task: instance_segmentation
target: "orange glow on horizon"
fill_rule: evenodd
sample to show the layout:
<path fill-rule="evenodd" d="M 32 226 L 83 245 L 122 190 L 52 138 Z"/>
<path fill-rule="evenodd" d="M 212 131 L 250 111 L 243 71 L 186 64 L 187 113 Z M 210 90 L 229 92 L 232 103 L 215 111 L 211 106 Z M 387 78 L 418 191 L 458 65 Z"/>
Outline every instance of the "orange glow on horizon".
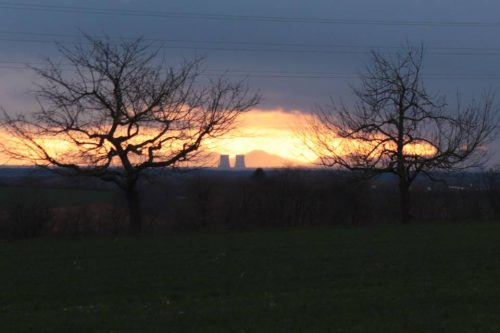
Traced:
<path fill-rule="evenodd" d="M 308 117 L 305 113 L 298 111 L 287 111 L 279 109 L 273 110 L 262 110 L 256 109 L 241 115 L 236 126 L 235 130 L 221 138 L 205 140 L 204 151 L 210 154 L 226 154 L 232 156 L 239 154 L 251 154 L 253 160 L 247 160 L 247 165 L 251 167 L 272 167 L 292 165 L 299 166 L 307 166 L 318 160 L 318 156 L 306 146 L 297 133 L 306 128 Z M 51 138 L 37 140 L 52 153 L 58 155 L 71 154 L 72 144 L 62 139 Z M 350 142 L 344 142 L 340 139 L 331 143 L 341 155 L 353 150 L 365 150 L 369 148 L 362 143 Z M 427 144 L 419 143 L 405 147 L 405 152 L 409 154 L 428 156 L 435 153 L 435 149 Z M 28 161 L 8 159 L 5 155 L 0 155 L 0 163 L 4 165 L 30 165 Z M 5 133 L 0 133 L 0 139 L 15 147 L 20 151 L 24 151 L 18 140 L 14 140 Z M 150 133 L 145 131 L 133 141 L 145 139 Z M 208 166 L 213 166 L 217 163 L 214 158 Z M 258 154 L 254 151 L 266 152 Z"/>
<path fill-rule="evenodd" d="M 269 154 L 275 155 L 288 160 L 293 164 L 298 165 L 307 165 L 317 160 L 317 156 L 306 146 L 296 134 L 296 131 L 304 128 L 306 118 L 305 114 L 298 111 L 287 111 L 279 110 L 253 110 L 242 115 L 238 121 L 237 128 L 233 131 L 224 137 L 208 142 L 208 150 L 228 155 L 245 154 L 254 151 L 263 151 Z"/>

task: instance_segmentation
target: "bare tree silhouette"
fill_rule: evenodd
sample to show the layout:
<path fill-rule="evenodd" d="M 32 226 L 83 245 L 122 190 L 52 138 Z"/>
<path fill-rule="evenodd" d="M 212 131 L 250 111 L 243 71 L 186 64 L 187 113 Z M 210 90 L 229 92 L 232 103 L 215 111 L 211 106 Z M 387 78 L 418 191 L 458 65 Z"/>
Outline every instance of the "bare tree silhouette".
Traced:
<path fill-rule="evenodd" d="M 367 172 L 372 174 L 391 173 L 397 175 L 399 183 L 401 222 L 407 222 L 411 219 L 409 191 L 411 184 L 419 174 L 424 174 L 432 178 L 430 171 L 473 167 L 483 163 L 487 152 L 486 146 L 494 136 L 497 125 L 497 111 L 495 107 L 493 94 L 487 93 L 479 100 L 475 100 L 465 107 L 457 103 L 457 109 L 451 111 L 443 96 L 428 93 L 422 81 L 423 46 L 420 47 L 408 47 L 392 56 L 385 56 L 374 50 L 371 54 L 371 63 L 367 67 L 365 74 L 361 75 L 361 85 L 352 88 L 356 101 L 352 106 L 341 105 L 318 109 L 309 122 L 309 128 L 301 133 L 304 140 L 311 149 L 316 152 L 322 165 L 330 167 L 342 167 L 350 170 Z"/>
<path fill-rule="evenodd" d="M 138 181 L 147 169 L 173 167 L 196 156 L 205 139 L 221 136 L 232 129 L 239 114 L 259 103 L 259 96 L 250 94 L 244 82 L 230 82 L 224 78 L 200 82 L 202 58 L 183 62 L 179 67 L 168 66 L 159 56 L 159 50 L 139 39 L 115 44 L 106 38 L 100 39 L 85 35 L 85 41 L 69 47 L 58 45 L 65 64 L 59 64 L 47 59 L 47 66 L 33 68 L 41 79 L 37 92 L 40 108 L 37 112 L 13 117 L 4 111 L 4 127 L 18 144 L 3 147 L 11 157 L 19 159 L 69 175 L 86 175 L 115 183 L 126 195 L 129 211 L 130 226 L 132 231 L 140 233 L 142 224 L 138 185 Z"/>

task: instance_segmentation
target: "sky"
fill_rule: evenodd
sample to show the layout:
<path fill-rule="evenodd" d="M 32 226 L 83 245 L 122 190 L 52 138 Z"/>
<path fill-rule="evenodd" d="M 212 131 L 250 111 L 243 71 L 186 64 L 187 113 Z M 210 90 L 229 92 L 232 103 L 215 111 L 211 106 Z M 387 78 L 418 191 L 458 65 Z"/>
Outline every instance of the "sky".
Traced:
<path fill-rule="evenodd" d="M 260 92 L 263 98 L 253 120 L 245 119 L 260 133 L 272 132 L 278 126 L 286 139 L 293 131 L 276 122 L 294 123 L 294 116 L 311 112 L 316 105 L 325 105 L 331 100 L 351 103 L 350 85 L 356 85 L 357 77 L 369 60 L 368 52 L 372 49 L 389 54 L 406 43 L 425 46 L 424 79 L 429 91 L 448 95 L 452 101 L 458 92 L 465 101 L 478 96 L 485 90 L 500 91 L 500 22 L 498 18 L 500 3 L 496 0 L 430 0 L 412 1 L 390 0 L 319 0 L 311 1 L 287 0 L 255 0 L 251 1 L 217 0 L 140 0 L 34 1 L 0 2 L 0 105 L 10 112 L 28 112 L 37 106 L 31 93 L 34 79 L 31 72 L 22 68 L 24 63 L 36 63 L 45 57 L 59 59 L 53 41 L 73 42 L 82 32 L 93 35 L 107 35 L 113 38 L 144 38 L 161 40 L 163 56 L 173 65 L 199 54 L 206 57 L 205 67 L 207 75 L 225 74 L 234 79 L 247 78 L 251 89 Z M 297 145 L 289 142 L 272 151 L 264 144 L 248 139 L 251 135 L 246 133 L 247 141 L 241 139 L 228 154 L 245 153 L 253 149 L 263 149 L 290 159 L 293 151 L 285 147 Z M 277 117 L 263 116 L 263 112 Z"/>

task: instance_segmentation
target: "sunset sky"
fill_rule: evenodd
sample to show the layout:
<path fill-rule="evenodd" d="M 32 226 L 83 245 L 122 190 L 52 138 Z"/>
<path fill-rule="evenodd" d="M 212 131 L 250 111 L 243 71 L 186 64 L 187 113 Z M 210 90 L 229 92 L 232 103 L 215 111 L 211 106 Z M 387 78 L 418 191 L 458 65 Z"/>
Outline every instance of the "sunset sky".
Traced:
<path fill-rule="evenodd" d="M 219 138 L 206 141 L 203 147 L 204 151 L 208 153 L 229 155 L 232 160 L 235 155 L 252 153 L 247 160 L 248 167 L 258 167 L 307 166 L 316 161 L 317 157 L 302 141 L 297 132 L 304 129 L 307 115 L 299 111 L 285 111 L 281 109 L 267 110 L 254 109 L 241 115 L 238 120 L 234 130 Z M 74 147 L 63 140 L 52 139 L 42 141 L 44 146 L 49 148 L 49 152 L 55 155 L 67 152 Z M 0 130 L 0 140 L 5 143 L 22 148 L 18 141 Z M 5 165 L 26 164 L 27 162 L 16 160 L 0 154 L 0 160 Z M 217 166 L 218 158 L 200 162 L 207 166 Z M 279 157 L 279 159 L 270 160 L 268 156 L 262 152 Z"/>
<path fill-rule="evenodd" d="M 424 77 L 428 90 L 447 94 L 452 108 L 458 91 L 466 101 L 486 89 L 497 90 L 500 86 L 500 23 L 498 19 L 500 3 L 494 0 L 476 2 L 465 0 L 427 0 L 408 2 L 393 0 L 372 1 L 368 0 L 320 0 L 309 2 L 294 0 L 262 1 L 146 0 L 34 1 L 0 2 L 0 105 L 11 113 L 29 112 L 38 107 L 31 93 L 34 79 L 32 73 L 24 68 L 26 64 L 37 65 L 45 56 L 60 61 L 53 42 L 74 43 L 82 32 L 114 38 L 136 38 L 142 36 L 162 48 L 162 55 L 174 66 L 184 58 L 202 55 L 206 57 L 205 76 L 212 77 L 222 74 L 235 79 L 247 79 L 251 90 L 262 93 L 263 101 L 259 106 L 242 117 L 237 130 L 218 142 L 209 143 L 213 152 L 234 155 L 260 150 L 296 163 L 308 163 L 316 159 L 294 133 L 303 126 L 303 121 L 316 105 L 326 105 L 331 100 L 351 103 L 350 85 L 356 85 L 358 73 L 363 70 L 370 48 L 389 53 L 406 43 L 424 43 L 427 50 L 424 67 Z M 492 163 L 500 160 L 496 155 Z"/>

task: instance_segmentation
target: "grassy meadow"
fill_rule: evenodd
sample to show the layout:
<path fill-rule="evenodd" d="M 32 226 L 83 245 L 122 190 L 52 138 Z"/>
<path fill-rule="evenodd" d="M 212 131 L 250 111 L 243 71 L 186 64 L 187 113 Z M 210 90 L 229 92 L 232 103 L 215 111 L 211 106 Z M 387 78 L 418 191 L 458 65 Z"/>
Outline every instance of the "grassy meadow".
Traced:
<path fill-rule="evenodd" d="M 322 228 L 206 233 L 184 233 L 168 235 L 145 235 L 138 237 L 64 239 L 41 239 L 0 243 L 0 332 L 499 332 L 500 325 L 500 224 L 426 225 Z"/>

